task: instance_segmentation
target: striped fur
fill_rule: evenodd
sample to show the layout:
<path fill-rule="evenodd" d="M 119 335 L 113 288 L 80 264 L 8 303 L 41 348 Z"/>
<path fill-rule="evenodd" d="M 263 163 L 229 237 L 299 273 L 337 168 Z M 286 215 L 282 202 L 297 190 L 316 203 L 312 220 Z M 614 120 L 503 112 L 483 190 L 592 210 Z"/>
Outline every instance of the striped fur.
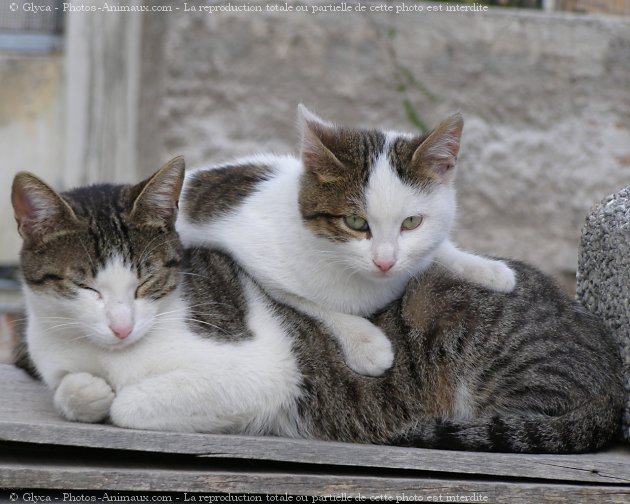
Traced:
<path fill-rule="evenodd" d="M 26 233 L 22 256 L 28 304 L 28 347 L 38 372 L 55 392 L 55 403 L 62 414 L 72 420 L 96 422 L 109 418 L 118 426 L 147 429 L 280 435 L 352 442 L 474 450 L 547 453 L 583 452 L 600 448 L 618 436 L 623 400 L 620 359 L 615 344 L 597 320 L 568 298 L 542 272 L 518 262 L 508 262 L 519 277 L 513 293 L 496 293 L 454 277 L 436 265 L 415 277 L 402 296 L 372 318 L 392 342 L 395 353 L 395 365 L 380 378 L 369 378 L 349 371 L 336 341 L 314 320 L 269 298 L 228 255 L 203 248 L 181 249 L 172 223 L 160 222 L 158 209 L 130 204 L 148 188 L 146 183 L 136 186 L 102 186 L 79 189 L 60 196 L 45 190 L 51 204 L 61 205 L 45 225 L 55 231 L 47 238 L 28 222 L 20 228 Z M 132 344 L 115 349 L 77 334 L 71 324 L 60 330 L 45 330 L 46 311 L 58 306 L 60 313 L 70 313 L 82 301 L 71 285 L 97 277 L 112 264 L 106 257 L 126 258 L 124 269 L 115 274 L 124 282 L 130 274 L 138 286 L 148 281 L 147 295 L 160 306 L 147 330 Z M 181 165 L 173 164 L 158 179 L 161 189 L 145 202 L 175 210 L 179 186 L 163 175 L 182 176 Z M 24 204 L 43 182 L 20 174 L 13 191 Z M 28 217 L 17 204 L 18 222 Z M 40 269 L 48 278 L 35 277 Z M 22 351 L 21 364 L 29 362 Z M 175 277 L 177 290 L 170 290 Z"/>
<path fill-rule="evenodd" d="M 366 318 L 401 296 L 409 279 L 435 262 L 443 264 L 456 274 L 493 290 L 508 292 L 514 287 L 514 274 L 505 263 L 458 250 L 449 238 L 455 217 L 454 169 L 463 127 L 463 118 L 456 114 L 444 120 L 430 133 L 421 135 L 337 126 L 322 120 L 300 106 L 302 132 L 301 157 L 266 155 L 254 156 L 225 165 L 200 168 L 187 173 L 177 229 L 185 246 L 216 247 L 231 255 L 273 298 L 317 319 L 340 344 L 349 367 L 360 375 L 379 376 L 393 364 L 392 345 L 385 335 Z M 410 218 L 418 225 L 405 227 Z M 351 226 L 350 221 L 364 224 Z"/>
<path fill-rule="evenodd" d="M 129 202 L 140 193 L 141 187 L 132 187 L 121 190 L 114 186 L 103 184 L 66 192 L 59 195 L 51 203 L 62 202 L 72 209 L 74 222 L 69 229 L 57 232 L 40 240 L 27 239 L 21 253 L 21 270 L 24 281 L 32 290 L 40 292 L 52 289 L 59 295 L 70 299 L 75 298 L 82 288 L 93 284 L 99 271 L 116 255 L 136 273 L 141 286 L 138 290 L 138 297 L 158 299 L 173 291 L 178 283 L 177 271 L 181 260 L 180 244 L 173 245 L 165 227 L 146 225 L 144 220 L 135 222 L 132 218 Z M 16 176 L 16 186 L 28 184 L 41 187 L 42 182 L 27 173 Z M 44 252 L 47 260 L 43 262 L 41 258 Z"/>

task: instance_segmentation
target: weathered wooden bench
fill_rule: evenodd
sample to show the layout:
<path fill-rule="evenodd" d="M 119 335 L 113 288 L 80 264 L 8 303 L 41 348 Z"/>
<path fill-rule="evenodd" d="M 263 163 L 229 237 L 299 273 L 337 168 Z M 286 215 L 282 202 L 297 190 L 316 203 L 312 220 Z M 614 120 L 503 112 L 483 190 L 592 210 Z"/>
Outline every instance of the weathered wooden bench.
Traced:
<path fill-rule="evenodd" d="M 86 491 L 133 492 L 187 492 L 183 494 L 169 494 L 173 500 L 190 501 L 214 494 L 232 494 L 268 495 L 281 502 L 315 502 L 315 497 L 338 501 L 359 497 L 367 501 L 375 500 L 441 502 L 577 503 L 630 503 L 630 446 L 618 446 L 600 453 L 577 455 L 539 455 L 495 454 L 346 444 L 277 438 L 172 433 L 130 430 L 110 426 L 66 422 L 54 412 L 50 391 L 21 370 L 9 365 L 0 365 L 0 496 L 16 502 L 33 501 L 44 495 L 62 501 L 64 496 L 59 491 L 73 492 L 76 500 Z"/>

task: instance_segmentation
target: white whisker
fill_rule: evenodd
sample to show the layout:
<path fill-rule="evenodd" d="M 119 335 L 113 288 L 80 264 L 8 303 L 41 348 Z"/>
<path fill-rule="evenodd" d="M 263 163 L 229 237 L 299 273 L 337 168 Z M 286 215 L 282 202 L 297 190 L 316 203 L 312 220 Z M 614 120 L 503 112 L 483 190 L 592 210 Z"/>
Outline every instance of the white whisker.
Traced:
<path fill-rule="evenodd" d="M 87 258 L 88 258 L 89 261 L 93 271 L 96 271 L 97 269 L 94 264 L 88 251 L 87 248 L 82 240 L 79 239 L 79 242 L 84 250 Z"/>
<path fill-rule="evenodd" d="M 229 336 L 233 336 L 233 334 L 221 327 L 201 320 L 189 317 L 178 318 L 172 317 L 174 318 L 167 318 L 161 321 L 163 322 L 168 321 L 175 321 L 192 322 L 208 326 L 219 331 L 220 331 Z"/>
<path fill-rule="evenodd" d="M 178 241 L 178 238 L 170 238 L 158 243 L 150 249 L 147 248 L 152 244 L 159 238 L 164 238 L 161 236 L 157 236 L 152 239 L 145 247 L 144 251 L 139 255 L 138 263 L 142 263 L 147 256 L 160 245 L 166 242 L 167 243 L 174 242 Z"/>

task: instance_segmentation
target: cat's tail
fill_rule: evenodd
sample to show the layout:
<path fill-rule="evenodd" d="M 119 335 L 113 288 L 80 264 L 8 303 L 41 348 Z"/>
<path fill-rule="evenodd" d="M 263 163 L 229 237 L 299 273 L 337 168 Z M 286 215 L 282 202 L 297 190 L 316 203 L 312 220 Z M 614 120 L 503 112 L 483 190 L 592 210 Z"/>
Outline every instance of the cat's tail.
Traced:
<path fill-rule="evenodd" d="M 592 451 L 602 448 L 619 436 L 622 413 L 622 406 L 616 398 L 609 396 L 597 398 L 559 416 L 551 416 L 540 414 L 526 416 L 510 415 L 495 415 L 486 419 L 477 419 L 470 422 L 436 419 L 434 418 L 416 422 L 399 435 L 389 440 L 391 445 L 474 451 L 531 453 L 576 453 Z"/>

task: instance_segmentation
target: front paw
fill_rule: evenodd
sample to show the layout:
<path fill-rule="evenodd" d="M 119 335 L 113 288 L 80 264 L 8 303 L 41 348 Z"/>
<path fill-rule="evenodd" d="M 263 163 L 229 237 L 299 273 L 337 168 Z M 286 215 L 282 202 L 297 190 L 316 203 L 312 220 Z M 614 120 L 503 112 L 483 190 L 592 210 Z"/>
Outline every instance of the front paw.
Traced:
<path fill-rule="evenodd" d="M 367 320 L 357 317 L 353 323 L 345 328 L 345 332 L 340 338 L 345 359 L 348 367 L 358 374 L 369 376 L 380 376 L 394 364 L 394 354 L 391 342 L 380 329 Z"/>
<path fill-rule="evenodd" d="M 149 402 L 143 393 L 143 390 L 137 386 L 123 387 L 117 395 L 111 407 L 110 417 L 113 424 L 120 427 L 135 429 L 151 429 L 147 423 L 156 412 L 143 411 L 143 408 L 147 406 Z"/>
<path fill-rule="evenodd" d="M 187 419 L 190 412 L 180 412 L 176 405 L 177 401 L 175 397 L 169 397 L 169 389 L 154 380 L 149 380 L 137 384 L 124 387 L 119 390 L 111 407 L 110 418 L 113 425 L 130 429 L 153 430 L 165 430 L 184 431 L 188 429 L 178 427 L 170 428 L 169 420 L 174 416 L 181 416 Z M 178 395 L 185 393 L 180 391 Z"/>
<path fill-rule="evenodd" d="M 170 379 L 159 381 L 154 379 L 137 384 L 124 387 L 118 392 L 111 407 L 110 418 L 113 425 L 130 429 L 187 432 L 194 432 L 193 424 L 196 418 L 195 413 L 199 409 L 204 410 L 203 403 L 197 409 L 197 404 L 181 406 L 179 402 L 186 393 L 181 390 L 181 383 L 174 377 Z M 170 389 L 166 382 L 172 381 Z"/>
<path fill-rule="evenodd" d="M 54 395 L 54 406 L 67 420 L 94 423 L 104 421 L 109 415 L 110 408 L 115 395 L 110 385 L 101 378 L 85 372 L 68 374 L 62 379 Z"/>
<path fill-rule="evenodd" d="M 514 290 L 516 283 L 516 276 L 513 270 L 506 264 L 502 261 L 496 260 L 488 260 L 480 274 L 477 283 L 491 290 L 499 292 L 508 293 Z"/>

